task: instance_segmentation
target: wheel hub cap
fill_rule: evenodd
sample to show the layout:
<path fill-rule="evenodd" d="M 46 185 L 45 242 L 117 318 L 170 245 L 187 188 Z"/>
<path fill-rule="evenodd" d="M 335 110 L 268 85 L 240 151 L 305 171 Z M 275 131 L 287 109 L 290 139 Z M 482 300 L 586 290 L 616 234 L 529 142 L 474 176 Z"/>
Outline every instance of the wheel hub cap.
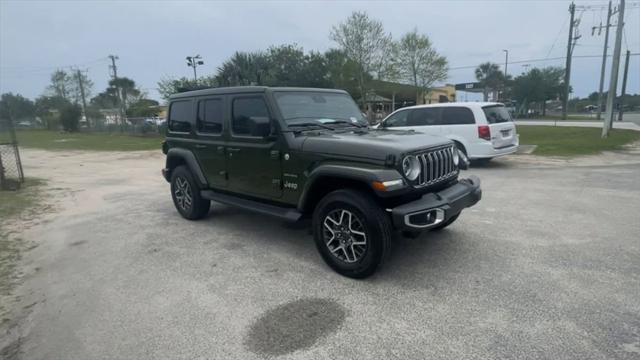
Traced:
<path fill-rule="evenodd" d="M 340 260 L 347 263 L 352 263 L 361 259 L 367 251 L 367 238 L 363 224 L 356 214 L 344 209 L 335 209 L 328 213 L 323 222 L 323 238 L 327 247 L 333 255 Z"/>

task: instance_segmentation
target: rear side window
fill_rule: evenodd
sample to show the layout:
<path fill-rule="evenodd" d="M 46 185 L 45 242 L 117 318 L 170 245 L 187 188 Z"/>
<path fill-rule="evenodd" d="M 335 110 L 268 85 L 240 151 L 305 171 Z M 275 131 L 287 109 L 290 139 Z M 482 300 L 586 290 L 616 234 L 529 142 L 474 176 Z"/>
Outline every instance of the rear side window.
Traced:
<path fill-rule="evenodd" d="M 221 134 L 223 127 L 223 103 L 222 99 L 207 99 L 199 102 L 198 107 L 197 127 L 199 132 L 210 134 Z"/>
<path fill-rule="evenodd" d="M 487 119 L 487 122 L 491 124 L 508 122 L 512 120 L 510 115 L 508 111 L 504 106 L 500 105 L 495 105 L 493 106 L 489 106 L 483 107 L 483 110 Z"/>
<path fill-rule="evenodd" d="M 471 110 L 465 107 L 444 107 L 442 113 L 442 124 L 445 125 L 473 124 L 475 124 L 474 116 Z"/>
<path fill-rule="evenodd" d="M 439 125 L 439 114 L 440 110 L 437 108 L 419 108 L 411 111 L 407 121 L 407 126 L 428 126 Z"/>
<path fill-rule="evenodd" d="M 192 107 L 192 101 L 176 101 L 171 103 L 169 115 L 168 125 L 169 131 L 180 132 L 190 132 L 193 120 Z"/>
<path fill-rule="evenodd" d="M 254 123 L 251 119 L 252 117 L 259 118 L 269 118 L 269 113 L 265 101 L 260 97 L 253 98 L 240 98 L 234 99 L 233 104 L 232 129 L 235 135 L 252 136 L 252 128 Z"/>

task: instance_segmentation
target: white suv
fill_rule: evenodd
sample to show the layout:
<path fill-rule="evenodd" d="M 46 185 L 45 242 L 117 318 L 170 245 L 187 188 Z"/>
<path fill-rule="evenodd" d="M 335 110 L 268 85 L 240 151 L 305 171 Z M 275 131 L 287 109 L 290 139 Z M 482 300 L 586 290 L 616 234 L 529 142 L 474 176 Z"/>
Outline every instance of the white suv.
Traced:
<path fill-rule="evenodd" d="M 453 140 L 458 148 L 471 160 L 488 160 L 495 157 L 513 153 L 518 149 L 519 141 L 515 125 L 506 107 L 500 103 L 478 102 L 480 103 L 443 103 L 408 107 L 397 110 L 384 119 L 377 127 L 381 129 L 408 130 L 413 130 L 427 134 L 443 136 Z"/>

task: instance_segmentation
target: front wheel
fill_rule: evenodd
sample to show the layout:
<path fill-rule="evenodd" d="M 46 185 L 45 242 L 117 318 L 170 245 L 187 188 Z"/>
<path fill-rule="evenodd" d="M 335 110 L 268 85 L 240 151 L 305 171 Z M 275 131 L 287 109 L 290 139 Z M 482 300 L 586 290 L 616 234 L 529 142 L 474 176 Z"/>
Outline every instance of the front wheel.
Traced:
<path fill-rule="evenodd" d="M 313 215 L 313 229 L 316 246 L 324 261 L 333 269 L 342 275 L 353 278 L 364 278 L 372 275 L 389 254 L 391 238 L 391 223 L 389 217 L 372 198 L 369 194 L 353 190 L 337 190 L 324 197 L 317 206 Z"/>

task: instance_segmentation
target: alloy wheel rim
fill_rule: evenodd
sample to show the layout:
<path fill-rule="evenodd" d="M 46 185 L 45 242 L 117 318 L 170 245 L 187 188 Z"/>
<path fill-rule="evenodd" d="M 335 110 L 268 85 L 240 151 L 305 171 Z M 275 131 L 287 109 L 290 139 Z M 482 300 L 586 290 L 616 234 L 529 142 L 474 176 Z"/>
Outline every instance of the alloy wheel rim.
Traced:
<path fill-rule="evenodd" d="M 335 209 L 327 214 L 323 222 L 323 237 L 325 244 L 333 256 L 346 263 L 353 263 L 358 261 L 363 257 L 366 252 L 368 243 L 363 222 L 353 213 L 344 209 Z"/>
<path fill-rule="evenodd" d="M 192 195 L 191 188 L 188 181 L 182 177 L 177 177 L 176 179 L 175 188 L 174 192 L 177 204 L 182 210 L 187 211 L 191 208 L 192 204 Z"/>

